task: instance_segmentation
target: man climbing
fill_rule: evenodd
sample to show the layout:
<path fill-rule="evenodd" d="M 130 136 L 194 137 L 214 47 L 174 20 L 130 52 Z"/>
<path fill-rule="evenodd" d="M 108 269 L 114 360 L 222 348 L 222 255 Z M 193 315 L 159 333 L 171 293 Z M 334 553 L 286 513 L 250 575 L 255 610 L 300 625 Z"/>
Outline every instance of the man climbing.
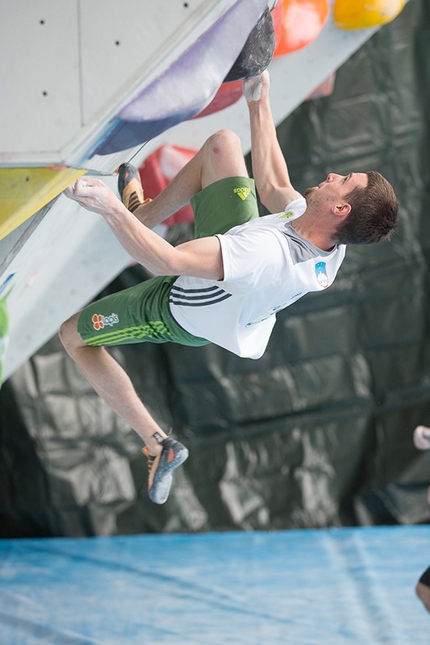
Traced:
<path fill-rule="evenodd" d="M 397 201 L 391 185 L 377 172 L 353 172 L 346 176 L 331 173 L 317 186 L 307 189 L 304 197 L 294 189 L 277 138 L 269 101 L 269 75 L 267 71 L 260 76 L 244 81 L 243 87 L 250 114 L 253 171 L 255 182 L 248 175 L 239 139 L 232 131 L 222 130 L 210 137 L 195 156 L 154 200 L 145 202 L 137 171 L 127 163 L 120 167 L 118 186 L 122 201 L 100 180 L 81 177 L 65 193 L 85 208 L 103 216 L 121 244 L 133 258 L 156 276 L 141 284 L 93 303 L 64 323 L 60 331 L 61 340 L 92 386 L 111 408 L 138 433 L 144 442 L 149 468 L 148 491 L 150 499 L 159 504 L 166 502 L 172 481 L 172 471 L 188 457 L 188 451 L 182 444 L 168 437 L 151 416 L 137 395 L 128 376 L 104 347 L 112 345 L 147 341 L 159 343 L 170 341 L 192 346 L 214 343 L 242 357 L 258 358 L 265 352 L 278 312 L 310 291 L 322 291 L 332 283 L 345 255 L 345 245 L 374 243 L 389 238 L 397 223 Z M 190 202 L 195 214 L 195 239 L 174 247 L 150 229 Z M 259 218 L 255 186 L 262 202 L 272 214 Z"/>

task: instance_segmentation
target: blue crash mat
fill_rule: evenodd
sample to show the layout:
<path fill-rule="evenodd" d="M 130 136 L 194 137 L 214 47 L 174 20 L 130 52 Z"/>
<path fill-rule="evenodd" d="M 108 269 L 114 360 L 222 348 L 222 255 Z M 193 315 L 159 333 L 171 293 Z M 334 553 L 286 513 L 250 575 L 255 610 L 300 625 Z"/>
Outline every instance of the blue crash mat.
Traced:
<path fill-rule="evenodd" d="M 0 541 L 0 632 L 2 645 L 68 644 L 215 645 L 230 643 L 237 645 L 409 645 L 429 645 L 430 617 L 413 593 L 419 575 L 430 565 L 430 526 L 404 527 L 178 535 L 152 535 L 79 539 L 29 539 Z"/>

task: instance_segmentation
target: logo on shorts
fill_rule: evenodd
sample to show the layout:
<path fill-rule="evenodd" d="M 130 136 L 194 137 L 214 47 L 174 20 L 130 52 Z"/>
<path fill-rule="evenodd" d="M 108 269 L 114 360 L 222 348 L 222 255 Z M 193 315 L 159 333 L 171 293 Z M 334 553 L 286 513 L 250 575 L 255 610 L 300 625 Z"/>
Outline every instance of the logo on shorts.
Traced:
<path fill-rule="evenodd" d="M 112 327 L 114 324 L 119 323 L 119 318 L 117 314 L 113 313 L 111 315 L 105 316 L 98 314 L 94 314 L 92 318 L 93 328 L 98 331 L 102 329 L 106 326 Z"/>
<path fill-rule="evenodd" d="M 233 189 L 233 192 L 238 195 L 241 199 L 243 202 L 248 197 L 251 191 L 249 188 L 245 187 L 241 187 Z"/>

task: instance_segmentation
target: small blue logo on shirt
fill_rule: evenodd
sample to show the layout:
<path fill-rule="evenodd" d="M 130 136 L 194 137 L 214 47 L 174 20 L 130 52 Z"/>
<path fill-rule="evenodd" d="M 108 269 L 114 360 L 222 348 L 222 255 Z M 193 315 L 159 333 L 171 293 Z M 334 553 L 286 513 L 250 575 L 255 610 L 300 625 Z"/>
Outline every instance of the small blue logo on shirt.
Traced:
<path fill-rule="evenodd" d="M 329 286 L 329 282 L 326 269 L 326 263 L 324 262 L 318 262 L 315 266 L 316 277 L 319 284 L 324 288 Z"/>

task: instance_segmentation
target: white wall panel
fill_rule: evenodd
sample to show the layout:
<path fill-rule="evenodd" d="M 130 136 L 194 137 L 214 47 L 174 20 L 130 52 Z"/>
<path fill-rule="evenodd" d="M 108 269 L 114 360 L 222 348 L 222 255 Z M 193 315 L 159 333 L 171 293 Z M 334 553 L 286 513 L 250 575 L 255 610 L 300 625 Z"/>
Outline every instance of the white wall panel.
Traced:
<path fill-rule="evenodd" d="M 123 0 L 119 2 L 107 2 L 103 0 L 90 0 L 82 3 L 81 11 L 82 75 L 84 118 L 85 122 L 118 95 L 123 98 L 124 90 L 140 76 L 144 70 L 148 71 L 157 61 L 157 54 L 166 44 L 170 50 L 184 23 L 190 21 L 197 8 L 205 4 L 204 0 L 193 0 L 186 2 L 176 0 L 164 4 L 150 0 Z"/>
<path fill-rule="evenodd" d="M 36 2 L 25 0 L 3 0 L 0 4 L 0 164 L 7 162 L 11 154 L 33 160 L 33 153 L 39 151 L 56 151 L 80 129 L 81 122 L 79 68 L 79 49 L 77 0 L 40 0 Z"/>

